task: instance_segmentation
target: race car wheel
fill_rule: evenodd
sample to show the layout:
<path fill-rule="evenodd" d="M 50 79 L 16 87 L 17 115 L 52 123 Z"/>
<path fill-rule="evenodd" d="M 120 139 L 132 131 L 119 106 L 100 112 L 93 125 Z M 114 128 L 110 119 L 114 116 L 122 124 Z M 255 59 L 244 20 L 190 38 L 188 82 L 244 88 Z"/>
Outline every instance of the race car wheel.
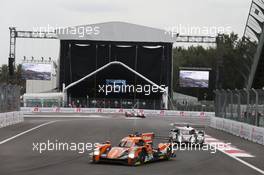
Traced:
<path fill-rule="evenodd" d="M 140 164 L 140 165 L 144 164 L 146 156 L 146 155 L 145 151 L 143 151 L 139 154 L 137 162 L 141 163 Z"/>
<path fill-rule="evenodd" d="M 168 148 L 165 156 L 165 160 L 170 160 L 172 155 L 171 148 Z"/>
<path fill-rule="evenodd" d="M 92 160 L 91 162 L 97 164 L 95 163 L 99 163 L 99 160 L 96 160 L 94 156 L 93 155 Z"/>

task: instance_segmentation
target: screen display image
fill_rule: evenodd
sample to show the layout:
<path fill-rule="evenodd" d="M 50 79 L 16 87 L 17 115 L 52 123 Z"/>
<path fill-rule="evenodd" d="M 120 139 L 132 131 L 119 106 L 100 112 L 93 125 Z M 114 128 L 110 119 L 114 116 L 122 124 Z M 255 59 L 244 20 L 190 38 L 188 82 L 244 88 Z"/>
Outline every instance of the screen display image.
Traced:
<path fill-rule="evenodd" d="M 47 64 L 33 63 L 23 63 L 22 66 L 22 78 L 28 80 L 51 80 L 51 68 L 52 70 L 51 64 Z"/>
<path fill-rule="evenodd" d="M 180 87 L 191 87 L 204 88 L 208 88 L 209 86 L 209 71 L 205 71 L 189 70 L 180 70 Z"/>
<path fill-rule="evenodd" d="M 124 87 L 126 84 L 126 80 L 120 80 L 106 79 L 106 85 L 110 85 L 114 88 L 116 88 L 115 90 L 116 92 L 119 91 L 117 92 L 122 93 L 122 85 Z"/>

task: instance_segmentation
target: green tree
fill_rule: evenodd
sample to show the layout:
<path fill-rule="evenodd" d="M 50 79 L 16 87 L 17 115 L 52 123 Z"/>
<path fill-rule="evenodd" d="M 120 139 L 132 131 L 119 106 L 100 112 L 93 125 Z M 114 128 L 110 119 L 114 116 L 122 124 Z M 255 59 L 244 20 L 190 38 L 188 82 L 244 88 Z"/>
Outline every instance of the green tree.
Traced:
<path fill-rule="evenodd" d="M 21 64 L 17 65 L 16 69 L 15 67 L 15 72 L 13 76 L 12 77 L 9 75 L 8 66 L 4 64 L 0 67 L 0 84 L 15 84 L 21 87 L 21 93 L 24 93 L 25 91 L 26 82 L 22 77 L 22 66 Z"/>
<path fill-rule="evenodd" d="M 6 65 L 2 65 L 0 68 L 0 83 L 8 83 L 9 79 L 8 70 L 8 66 Z"/>

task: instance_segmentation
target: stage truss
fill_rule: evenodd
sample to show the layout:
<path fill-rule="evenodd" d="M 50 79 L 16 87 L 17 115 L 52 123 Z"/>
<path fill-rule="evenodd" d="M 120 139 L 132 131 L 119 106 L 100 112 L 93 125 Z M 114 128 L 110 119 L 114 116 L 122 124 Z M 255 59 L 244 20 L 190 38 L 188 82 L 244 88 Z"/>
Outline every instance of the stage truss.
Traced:
<path fill-rule="evenodd" d="M 38 39 L 58 39 L 58 38 L 57 34 L 53 31 L 54 32 L 46 32 L 34 31 L 30 31 L 16 30 L 16 28 L 15 27 L 11 27 L 9 28 L 10 32 L 10 46 L 8 62 L 9 68 L 9 74 L 12 76 L 14 73 L 15 64 L 16 54 L 16 39 L 19 38 Z M 210 36 L 198 36 L 178 35 L 175 42 L 178 43 L 195 43 L 212 44 L 216 43 L 216 37 Z"/>

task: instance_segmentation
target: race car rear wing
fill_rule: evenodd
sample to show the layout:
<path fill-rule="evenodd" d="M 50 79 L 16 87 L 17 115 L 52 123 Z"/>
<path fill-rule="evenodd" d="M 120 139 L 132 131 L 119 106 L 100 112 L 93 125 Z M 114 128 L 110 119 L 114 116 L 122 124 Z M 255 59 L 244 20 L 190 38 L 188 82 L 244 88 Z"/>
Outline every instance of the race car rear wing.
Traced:
<path fill-rule="evenodd" d="M 162 140 L 169 141 L 170 137 L 166 136 L 155 136 L 155 139 L 160 140 Z"/>
<path fill-rule="evenodd" d="M 189 123 L 178 123 L 174 122 L 176 123 L 171 123 L 170 125 L 175 127 L 180 126 L 190 126 L 199 130 L 204 129 L 202 130 L 206 129 L 206 126 L 204 125 L 195 124 Z"/>
<path fill-rule="evenodd" d="M 146 143 L 151 144 L 153 143 L 154 135 L 155 137 L 154 133 L 142 133 L 142 138 Z"/>

